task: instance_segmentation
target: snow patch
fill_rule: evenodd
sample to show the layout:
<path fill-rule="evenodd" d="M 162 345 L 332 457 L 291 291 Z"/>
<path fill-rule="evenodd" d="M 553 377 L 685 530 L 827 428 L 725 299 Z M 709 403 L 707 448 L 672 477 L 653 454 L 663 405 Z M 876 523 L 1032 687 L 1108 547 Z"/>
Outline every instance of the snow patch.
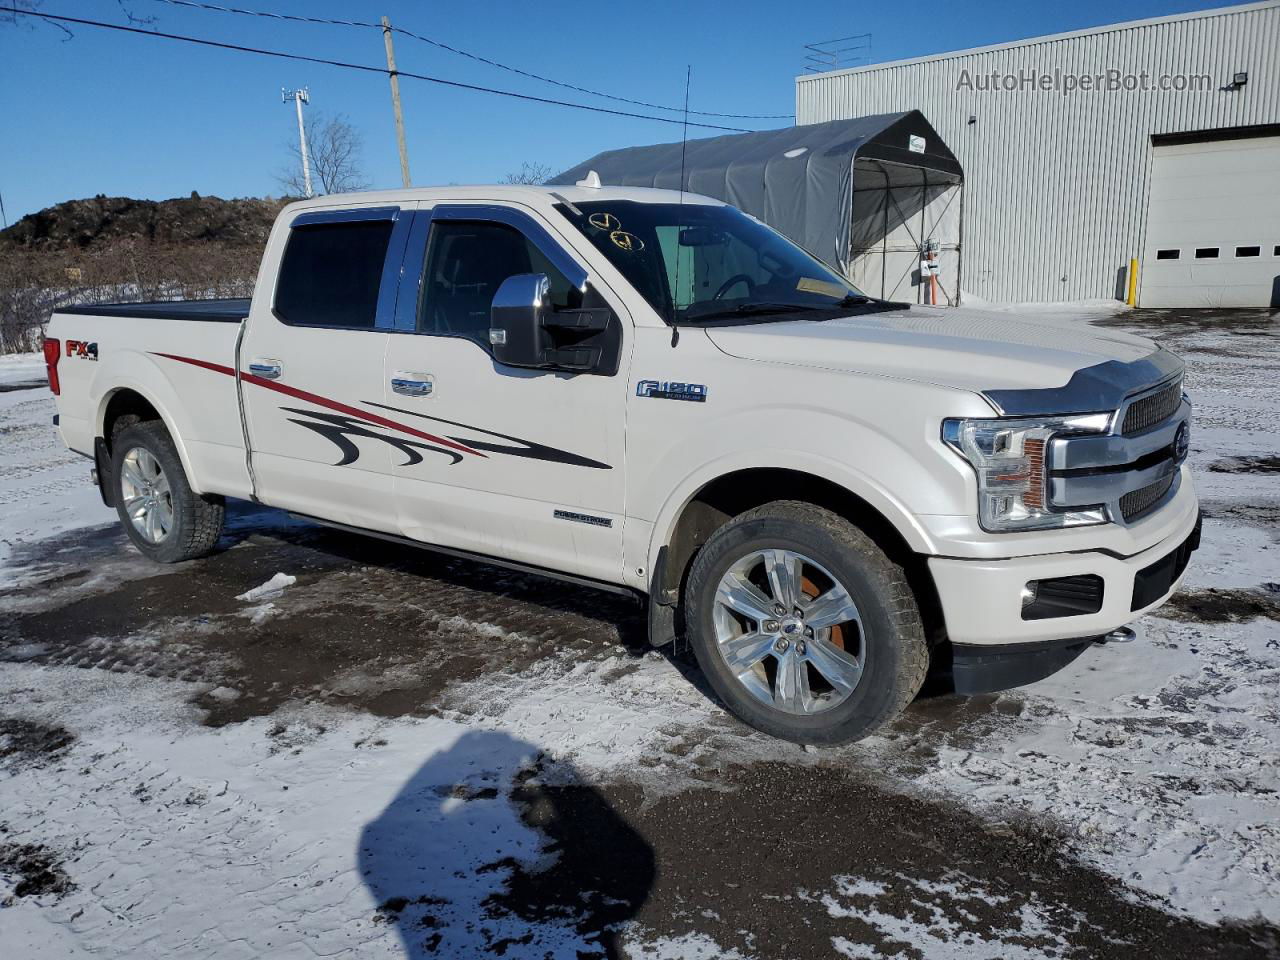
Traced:
<path fill-rule="evenodd" d="M 831 917 L 859 919 L 873 929 L 880 942 L 874 944 L 856 943 L 843 937 L 833 937 L 832 944 L 839 955 L 856 960 L 927 957 L 931 960 L 1037 960 L 1068 956 L 1072 953 L 1070 941 L 1063 936 L 1061 909 L 1051 912 L 1036 900 L 1009 913 L 1007 926 L 977 933 L 952 917 L 957 916 L 970 921 L 978 919 L 962 910 L 966 899 L 995 904 L 1008 902 L 967 876 L 962 883 L 935 883 L 899 876 L 897 892 L 882 883 L 851 876 L 834 878 L 836 891 L 819 896 Z M 891 895 L 905 893 L 911 897 L 913 909 L 901 916 L 886 902 Z"/>
<path fill-rule="evenodd" d="M 678 937 L 661 938 L 647 943 L 629 943 L 624 946 L 628 960 L 747 960 L 738 950 L 721 948 L 712 938 L 702 934 L 691 933 Z"/>
<path fill-rule="evenodd" d="M 19 384 L 35 382 L 42 385 L 47 384 L 46 366 L 41 352 L 4 355 L 0 356 L 0 385 Z"/>
<path fill-rule="evenodd" d="M 243 602 L 255 602 L 269 598 L 279 597 L 287 587 L 294 585 L 297 581 L 295 576 L 277 572 L 273 577 L 264 583 L 242 594 L 237 595 L 236 599 Z M 265 607 L 272 607 L 270 603 Z M 263 612 L 261 607 L 258 612 Z"/>

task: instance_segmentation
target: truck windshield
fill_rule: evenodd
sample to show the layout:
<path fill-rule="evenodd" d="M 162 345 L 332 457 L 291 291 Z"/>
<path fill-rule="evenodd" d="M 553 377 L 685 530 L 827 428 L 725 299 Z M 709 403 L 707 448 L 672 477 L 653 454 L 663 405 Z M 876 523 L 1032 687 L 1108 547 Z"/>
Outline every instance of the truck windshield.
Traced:
<path fill-rule="evenodd" d="M 731 206 L 658 203 L 618 200 L 559 205 L 557 209 L 599 249 L 668 323 L 743 322 L 770 318 L 791 319 L 798 313 L 824 313 L 871 301 L 836 272 L 775 231 Z"/>

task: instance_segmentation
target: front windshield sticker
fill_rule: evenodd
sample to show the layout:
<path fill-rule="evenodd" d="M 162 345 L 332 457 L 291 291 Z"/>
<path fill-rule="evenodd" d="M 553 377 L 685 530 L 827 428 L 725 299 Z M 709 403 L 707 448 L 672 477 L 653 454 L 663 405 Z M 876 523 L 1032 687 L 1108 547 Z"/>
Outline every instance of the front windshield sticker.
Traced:
<path fill-rule="evenodd" d="M 644 248 L 644 243 L 635 235 L 619 229 L 614 231 L 609 234 L 610 238 L 615 245 L 627 252 L 641 252 Z"/>
<path fill-rule="evenodd" d="M 838 284 L 807 277 L 801 277 L 795 286 L 798 291 L 820 294 L 839 299 L 844 297 L 849 290 Z"/>
<path fill-rule="evenodd" d="M 624 251 L 631 253 L 636 253 L 644 250 L 645 246 L 642 240 L 635 235 L 622 229 L 621 221 L 612 213 L 605 211 L 598 211 L 591 214 L 588 218 L 588 223 L 599 230 L 606 231 L 613 244 Z"/>
<path fill-rule="evenodd" d="M 621 229 L 621 223 L 614 215 L 608 212 L 595 212 L 590 215 L 588 221 L 591 225 L 600 229 L 612 232 Z"/>

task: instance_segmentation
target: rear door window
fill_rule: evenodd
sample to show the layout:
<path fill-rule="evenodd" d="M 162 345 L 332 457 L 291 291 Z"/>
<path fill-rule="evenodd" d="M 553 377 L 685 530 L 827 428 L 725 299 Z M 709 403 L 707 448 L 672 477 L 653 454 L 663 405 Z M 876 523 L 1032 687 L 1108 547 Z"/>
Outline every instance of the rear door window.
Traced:
<path fill-rule="evenodd" d="M 365 329 L 374 329 L 383 268 L 394 224 L 390 219 L 306 224 L 292 228 L 281 264 L 275 295 L 275 311 L 284 322 L 296 325 Z"/>

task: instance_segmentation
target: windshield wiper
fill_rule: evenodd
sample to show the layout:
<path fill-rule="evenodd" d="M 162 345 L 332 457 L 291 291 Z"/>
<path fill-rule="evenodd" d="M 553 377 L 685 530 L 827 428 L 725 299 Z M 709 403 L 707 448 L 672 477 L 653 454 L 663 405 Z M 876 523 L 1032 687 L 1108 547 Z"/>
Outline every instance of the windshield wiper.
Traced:
<path fill-rule="evenodd" d="M 705 319 L 719 319 L 727 317 L 778 314 L 827 309 L 821 306 L 774 302 L 751 302 L 719 310 L 700 312 L 694 316 L 685 318 L 680 322 L 687 323 L 696 323 Z"/>

